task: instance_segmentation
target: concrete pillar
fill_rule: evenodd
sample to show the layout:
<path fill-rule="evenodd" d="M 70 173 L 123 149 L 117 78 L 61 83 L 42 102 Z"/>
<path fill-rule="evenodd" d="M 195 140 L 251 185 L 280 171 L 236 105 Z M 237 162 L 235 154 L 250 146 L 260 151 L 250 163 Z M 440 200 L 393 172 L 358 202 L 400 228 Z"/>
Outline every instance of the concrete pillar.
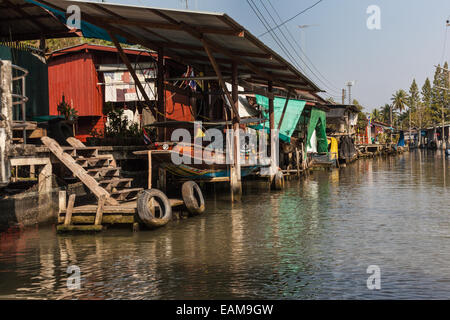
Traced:
<path fill-rule="evenodd" d="M 12 74 L 11 61 L 0 60 L 0 186 L 5 185 L 9 183 L 11 171 L 8 156 L 10 145 L 12 142 L 12 128 L 11 130 L 12 122 Z"/>
<path fill-rule="evenodd" d="M 233 164 L 230 168 L 230 181 L 232 197 L 232 201 L 240 201 L 242 194 L 241 172 L 240 157 L 240 146 L 239 121 L 237 116 L 232 110 L 233 141 Z M 238 89 L 238 75 L 237 64 L 233 62 L 232 67 L 232 99 L 237 111 L 239 110 Z"/>
<path fill-rule="evenodd" d="M 277 164 L 277 160 L 278 152 L 277 148 L 278 146 L 275 141 L 276 137 L 273 133 L 275 129 L 274 106 L 274 99 L 272 95 L 273 91 L 273 86 L 272 81 L 268 81 L 268 92 L 270 93 L 269 102 L 269 115 L 270 137 L 270 154 L 271 162 L 270 175 L 271 181 L 272 181 L 278 169 Z"/>

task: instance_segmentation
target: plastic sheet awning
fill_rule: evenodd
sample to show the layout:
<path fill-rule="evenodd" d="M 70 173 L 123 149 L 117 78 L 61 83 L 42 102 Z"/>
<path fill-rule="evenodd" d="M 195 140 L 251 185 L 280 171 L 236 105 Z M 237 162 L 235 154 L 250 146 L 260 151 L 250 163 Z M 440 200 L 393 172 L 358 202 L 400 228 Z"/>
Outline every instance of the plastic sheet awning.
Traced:
<path fill-rule="evenodd" d="M 292 135 L 297 125 L 307 101 L 290 99 L 287 105 L 285 115 L 282 122 L 280 129 L 279 135 L 280 139 L 284 141 L 289 143 Z M 274 112 L 275 128 L 278 128 L 284 107 L 286 103 L 286 98 L 275 97 L 274 102 Z M 260 95 L 256 95 L 256 101 L 258 105 L 262 106 L 265 110 L 263 113 L 265 119 L 269 119 L 268 111 L 269 105 L 269 99 L 266 97 Z M 266 122 L 254 127 L 256 129 L 261 129 L 265 128 L 270 133 L 270 128 L 269 121 L 264 121 Z"/>

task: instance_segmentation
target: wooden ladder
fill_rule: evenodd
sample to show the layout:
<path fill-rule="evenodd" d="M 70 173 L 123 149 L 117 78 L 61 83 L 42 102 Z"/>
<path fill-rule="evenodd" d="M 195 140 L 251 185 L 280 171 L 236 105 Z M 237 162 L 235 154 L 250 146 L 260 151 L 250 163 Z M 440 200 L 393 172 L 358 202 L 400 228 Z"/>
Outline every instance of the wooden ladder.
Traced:
<path fill-rule="evenodd" d="M 120 206 L 120 201 L 129 201 L 135 199 L 139 192 L 144 188 L 131 188 L 133 178 L 124 178 L 120 176 L 121 167 L 117 167 L 116 162 L 112 154 L 99 154 L 97 147 L 86 147 L 82 142 L 77 139 L 72 137 L 67 139 L 70 147 L 62 147 L 53 139 L 45 136 L 41 139 L 44 144 L 71 172 L 76 177 L 97 197 L 98 201 L 94 226 L 101 228 L 103 209 L 105 205 L 114 206 Z M 64 225 L 67 229 L 76 230 L 76 226 L 72 226 L 71 217 L 75 197 L 69 199 L 69 203 L 65 212 Z"/>

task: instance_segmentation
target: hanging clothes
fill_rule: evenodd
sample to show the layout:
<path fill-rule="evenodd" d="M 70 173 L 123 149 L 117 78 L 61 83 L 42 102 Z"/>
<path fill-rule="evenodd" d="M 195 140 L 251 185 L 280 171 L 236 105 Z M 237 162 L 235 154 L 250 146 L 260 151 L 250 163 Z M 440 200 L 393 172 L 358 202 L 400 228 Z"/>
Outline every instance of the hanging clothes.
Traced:
<path fill-rule="evenodd" d="M 156 120 L 150 108 L 146 106 L 146 107 L 143 108 L 142 113 L 142 126 L 146 126 L 147 125 L 152 124 L 157 121 Z"/>
<path fill-rule="evenodd" d="M 137 107 L 134 114 L 133 122 L 137 125 L 140 130 L 141 127 L 141 122 L 140 115 Z"/>

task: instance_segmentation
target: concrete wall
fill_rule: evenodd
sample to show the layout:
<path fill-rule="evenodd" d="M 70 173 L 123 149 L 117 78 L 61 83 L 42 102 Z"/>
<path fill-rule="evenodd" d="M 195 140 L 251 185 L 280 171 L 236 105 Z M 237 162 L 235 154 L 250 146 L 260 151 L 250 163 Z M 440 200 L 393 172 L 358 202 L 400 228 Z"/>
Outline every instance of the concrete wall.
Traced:
<path fill-rule="evenodd" d="M 40 198 L 39 192 L 27 192 L 4 198 L 0 200 L 0 230 L 16 225 L 25 226 L 30 226 L 38 224 L 56 223 L 58 210 L 58 201 L 59 189 L 54 189 L 45 197 L 45 201 L 42 201 L 42 194 Z"/>

